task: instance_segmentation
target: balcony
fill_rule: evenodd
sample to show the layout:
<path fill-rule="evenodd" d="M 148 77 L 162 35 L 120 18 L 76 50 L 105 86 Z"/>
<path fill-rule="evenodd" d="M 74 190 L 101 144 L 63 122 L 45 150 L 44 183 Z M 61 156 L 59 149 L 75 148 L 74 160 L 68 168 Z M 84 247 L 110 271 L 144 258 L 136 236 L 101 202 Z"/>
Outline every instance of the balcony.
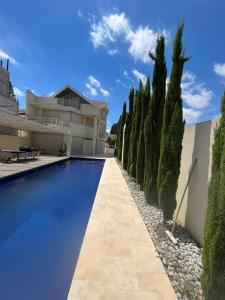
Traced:
<path fill-rule="evenodd" d="M 76 109 L 80 110 L 80 101 L 79 97 L 65 97 L 63 98 L 57 98 L 57 104 L 61 105 L 62 106 L 67 106 L 72 107 Z"/>
<path fill-rule="evenodd" d="M 62 130 L 66 132 L 70 129 L 69 126 L 69 122 L 62 120 L 58 120 L 57 118 L 53 117 L 28 117 L 28 119 L 42 124 L 44 125 L 48 125 L 50 127 L 54 129 Z"/>
<path fill-rule="evenodd" d="M 82 124 L 79 124 L 74 122 L 63 120 L 59 120 L 58 118 L 54 117 L 41 117 L 39 118 L 28 118 L 31 120 L 50 126 L 54 128 L 59 128 L 64 130 L 68 130 L 72 131 L 72 134 L 76 136 L 79 136 L 87 138 L 93 138 L 94 128 L 86 126 Z"/>
<path fill-rule="evenodd" d="M 40 120 L 41 123 L 46 124 L 50 124 L 48 123 L 58 125 L 65 126 L 69 127 L 69 121 L 63 120 L 59 120 L 58 118 L 54 117 L 42 117 Z"/>

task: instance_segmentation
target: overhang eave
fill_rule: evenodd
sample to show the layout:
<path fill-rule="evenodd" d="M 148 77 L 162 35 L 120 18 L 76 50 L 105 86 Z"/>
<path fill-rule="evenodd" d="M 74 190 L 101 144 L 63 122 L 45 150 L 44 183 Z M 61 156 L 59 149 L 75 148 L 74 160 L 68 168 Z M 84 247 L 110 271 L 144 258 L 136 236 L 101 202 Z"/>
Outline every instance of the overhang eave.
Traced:
<path fill-rule="evenodd" d="M 3 127 L 11 128 L 15 129 L 20 130 L 31 132 L 47 133 L 56 134 L 67 135 L 70 133 L 63 130 L 61 130 L 57 128 L 53 128 L 47 125 L 42 124 L 34 121 L 23 118 L 19 116 L 0 111 L 0 126 Z"/>

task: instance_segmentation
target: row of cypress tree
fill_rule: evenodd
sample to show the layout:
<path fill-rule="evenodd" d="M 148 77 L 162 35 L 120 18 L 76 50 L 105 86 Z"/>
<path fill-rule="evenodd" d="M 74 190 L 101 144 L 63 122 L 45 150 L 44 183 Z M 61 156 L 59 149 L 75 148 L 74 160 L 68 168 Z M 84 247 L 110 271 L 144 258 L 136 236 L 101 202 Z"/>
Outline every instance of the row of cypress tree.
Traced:
<path fill-rule="evenodd" d="M 152 96 L 150 92 L 150 81 L 149 76 L 144 88 L 140 82 L 138 90 L 131 89 L 129 96 L 129 110 L 127 114 L 125 104 L 119 122 L 119 140 L 117 146 L 119 150 L 117 155 L 118 159 L 123 161 L 123 167 L 129 174 L 135 178 L 141 189 L 144 189 L 146 201 L 152 204 L 157 205 L 163 210 L 164 221 L 172 218 L 176 203 L 176 195 L 177 185 L 180 169 L 180 162 L 182 147 L 182 140 L 184 129 L 184 124 L 182 112 L 181 81 L 184 64 L 190 59 L 185 56 L 182 44 L 183 23 L 178 28 L 174 43 L 172 59 L 173 63 L 168 88 L 166 93 L 166 81 L 167 71 L 165 57 L 165 41 L 162 35 L 158 37 L 155 55 L 150 52 L 149 56 L 154 62 L 154 67 L 152 85 Z M 212 167 L 208 195 L 208 203 L 205 226 L 203 252 L 202 258 L 203 264 L 203 270 L 201 278 L 203 293 L 206 300 L 225 299 L 225 174 L 225 91 L 221 103 L 221 118 L 218 126 L 215 131 L 212 153 Z M 122 154 L 122 131 L 125 125 L 123 156 Z"/>
<path fill-rule="evenodd" d="M 140 80 L 138 89 L 136 91 L 132 88 L 129 95 L 129 111 L 127 114 L 125 103 L 119 121 L 119 125 L 116 156 L 123 164 L 123 168 L 127 170 L 128 174 L 135 178 L 141 189 L 144 190 L 146 201 L 152 204 L 157 205 L 163 210 L 164 221 L 171 219 L 176 205 L 176 200 L 175 198 L 180 167 L 180 163 L 184 126 L 182 109 L 181 88 L 181 81 L 184 63 L 189 59 L 184 56 L 182 37 L 184 24 L 182 23 L 178 28 L 174 42 L 172 62 L 173 62 L 167 93 L 166 92 L 166 83 L 167 71 L 165 57 L 165 38 L 161 34 L 157 39 L 155 55 L 150 52 L 149 55 L 154 63 L 154 67 L 152 85 L 152 96 L 150 89 L 150 78 L 148 77 L 145 87 Z"/>
<path fill-rule="evenodd" d="M 206 300 L 215 300 L 213 299 L 221 300 L 225 299 L 225 91 L 221 103 L 221 116 L 219 124 L 214 133 L 214 142 L 212 150 L 212 159 L 211 178 L 208 191 L 208 203 L 204 234 L 203 253 L 202 257 L 203 267 L 203 272 L 201 278 L 201 282 L 204 295 Z"/>

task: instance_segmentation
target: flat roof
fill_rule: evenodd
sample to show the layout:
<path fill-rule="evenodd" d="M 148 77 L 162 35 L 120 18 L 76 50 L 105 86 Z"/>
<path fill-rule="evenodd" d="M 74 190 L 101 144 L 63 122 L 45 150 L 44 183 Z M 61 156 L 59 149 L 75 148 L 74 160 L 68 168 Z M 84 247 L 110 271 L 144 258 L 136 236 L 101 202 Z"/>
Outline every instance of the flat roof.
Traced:
<path fill-rule="evenodd" d="M 5 112 L 5 111 L 0 110 L 0 126 L 11 128 L 19 130 L 37 132 L 44 133 L 63 134 L 65 135 L 69 133 L 68 132 L 42 124 L 35 121 L 34 121 L 20 117 L 20 116 Z"/>

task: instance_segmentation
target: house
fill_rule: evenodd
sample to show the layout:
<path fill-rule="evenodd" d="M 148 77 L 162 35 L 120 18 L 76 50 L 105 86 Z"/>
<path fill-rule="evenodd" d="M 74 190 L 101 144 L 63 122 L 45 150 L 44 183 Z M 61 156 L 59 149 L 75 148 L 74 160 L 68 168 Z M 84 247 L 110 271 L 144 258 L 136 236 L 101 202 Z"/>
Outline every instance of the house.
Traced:
<path fill-rule="evenodd" d="M 53 128 L 66 131 L 70 137 L 70 143 L 67 142 L 67 148 L 70 148 L 70 154 L 73 155 L 83 154 L 88 155 L 105 154 L 105 141 L 106 125 L 108 109 L 108 102 L 103 102 L 90 100 L 71 85 L 65 85 L 51 96 L 37 96 L 31 91 L 27 89 L 26 98 L 26 112 L 28 119 Z M 48 153 L 53 154 L 57 154 L 59 146 L 56 136 L 37 132 L 32 134 L 32 144 L 45 148 Z"/>
<path fill-rule="evenodd" d="M 108 102 L 103 102 L 90 100 L 70 85 L 66 85 L 56 92 L 51 96 L 38 96 L 28 89 L 26 95 L 26 109 L 20 109 L 18 101 L 15 96 L 13 86 L 10 80 L 9 63 L 8 59 L 5 68 L 0 60 L 0 149 L 17 149 L 22 145 L 31 145 L 41 148 L 43 153 L 54 155 L 58 155 L 60 150 L 64 149 L 64 154 L 71 155 L 83 154 L 88 155 L 105 154 L 105 143 L 106 123 L 108 111 Z"/>
<path fill-rule="evenodd" d="M 8 70 L 9 66 L 9 62 L 7 59 L 7 64 L 6 68 L 3 67 L 3 63 L 1 59 L 0 68 L 0 110 L 4 111 L 5 113 L 14 114 L 18 112 L 19 108 L 19 104 L 14 94 L 12 84 L 10 80 L 10 75 Z M 16 130 L 10 127 L 1 127 L 0 125 L 0 134 L 12 134 L 16 135 L 17 134 Z"/>
<path fill-rule="evenodd" d="M 17 150 L 20 146 L 27 145 L 33 145 L 33 137 L 38 134 L 45 134 L 48 141 L 48 136 L 54 136 L 55 140 L 57 140 L 57 147 L 49 151 L 57 155 L 62 141 L 66 144 L 70 145 L 70 132 L 64 128 L 57 128 L 53 126 L 40 123 L 33 120 L 29 120 L 24 110 L 19 109 L 19 103 L 15 96 L 13 86 L 10 80 L 9 63 L 8 59 L 5 68 L 3 65 L 2 59 L 0 62 L 0 149 L 6 149 Z M 70 147 L 67 147 L 67 150 L 65 154 L 70 155 Z M 48 150 L 43 147 L 44 151 L 49 155 Z"/>

